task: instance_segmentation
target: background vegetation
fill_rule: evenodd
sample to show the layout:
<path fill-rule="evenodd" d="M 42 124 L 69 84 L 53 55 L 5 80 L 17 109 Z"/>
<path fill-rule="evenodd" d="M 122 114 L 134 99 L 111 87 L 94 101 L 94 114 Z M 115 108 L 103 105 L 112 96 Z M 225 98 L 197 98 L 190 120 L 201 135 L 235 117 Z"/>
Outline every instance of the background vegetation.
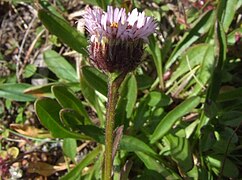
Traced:
<path fill-rule="evenodd" d="M 0 172 L 2 179 L 17 178 L 61 179 L 100 179 L 103 157 L 105 107 L 107 91 L 107 77 L 89 64 L 87 51 L 88 37 L 83 24 L 83 31 L 78 33 L 76 21 L 81 21 L 86 6 L 98 6 L 104 9 L 110 4 L 130 10 L 136 7 L 141 11 L 145 10 L 146 14 L 155 17 L 158 23 L 157 33 L 151 36 L 145 50 L 144 61 L 138 69 L 127 77 L 121 87 L 119 100 L 116 112 L 116 124 L 115 142 L 121 139 L 120 144 L 116 143 L 114 179 L 213 179 L 242 179 L 242 137 L 242 86 L 241 55 L 242 49 L 241 0 L 184 0 L 180 1 L 166 0 L 129 0 L 88 0 L 76 1 L 61 0 L 49 1 L 17 0 L 0 2 L 1 44 L 0 49 L 0 130 L 1 135 Z M 119 133 L 123 127 L 123 134 Z"/>

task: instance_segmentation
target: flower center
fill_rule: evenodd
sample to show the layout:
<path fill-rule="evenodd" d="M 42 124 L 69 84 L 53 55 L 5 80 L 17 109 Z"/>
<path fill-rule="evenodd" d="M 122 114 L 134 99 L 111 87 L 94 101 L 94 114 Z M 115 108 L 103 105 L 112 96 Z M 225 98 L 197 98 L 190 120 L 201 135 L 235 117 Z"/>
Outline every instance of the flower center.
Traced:
<path fill-rule="evenodd" d="M 118 28 L 118 23 L 114 22 L 112 22 L 110 26 L 112 28 Z"/>

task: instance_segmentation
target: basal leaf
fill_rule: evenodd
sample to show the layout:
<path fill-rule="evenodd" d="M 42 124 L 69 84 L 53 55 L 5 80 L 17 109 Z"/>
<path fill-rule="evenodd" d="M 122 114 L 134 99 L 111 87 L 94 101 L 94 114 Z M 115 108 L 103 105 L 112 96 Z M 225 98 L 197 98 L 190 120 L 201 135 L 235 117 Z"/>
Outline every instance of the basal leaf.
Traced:
<path fill-rule="evenodd" d="M 196 107 L 200 102 L 200 98 L 198 97 L 191 97 L 180 104 L 174 109 L 167 114 L 160 122 L 153 133 L 150 138 L 150 142 L 153 144 L 154 143 L 158 140 L 162 138 L 164 135 L 170 131 L 172 127 L 175 123 L 177 121 L 183 116 L 188 113 Z"/>
<path fill-rule="evenodd" d="M 82 103 L 76 96 L 67 89 L 67 87 L 58 85 L 52 87 L 52 91 L 57 100 L 61 105 L 64 108 L 70 108 L 74 110 L 80 114 L 80 115 L 85 117 L 86 121 L 89 123 L 91 123 L 89 116 Z"/>
<path fill-rule="evenodd" d="M 22 83 L 20 84 L 10 83 L 6 83 L 4 84 L 0 84 L 0 97 L 16 101 L 23 101 L 21 102 L 31 101 L 35 100 L 35 96 L 34 98 L 33 96 L 28 94 L 24 94 L 24 91 L 29 88 L 32 87 L 31 85 Z"/>
<path fill-rule="evenodd" d="M 78 82 L 78 80 L 77 75 L 75 70 L 70 63 L 56 52 L 52 50 L 48 50 L 46 51 L 45 51 L 43 55 L 44 55 L 44 60 L 50 70 L 54 73 L 55 73 L 58 78 L 72 82 Z"/>
<path fill-rule="evenodd" d="M 155 156 L 156 156 L 156 154 L 153 149 L 152 149 L 146 144 L 142 141 L 137 138 L 131 136 L 123 135 L 123 137 L 120 142 L 120 149 L 127 150 L 125 151 L 132 152 L 136 152 L 138 151 L 143 152 L 150 155 Z"/>
<path fill-rule="evenodd" d="M 65 128 L 62 123 L 59 117 L 59 113 L 61 109 L 60 105 L 54 100 L 53 99 L 45 98 L 46 99 L 41 99 L 36 101 L 35 104 L 35 110 L 39 119 L 44 126 L 51 132 L 54 137 L 59 138 L 72 138 L 77 139 L 90 140 L 91 138 L 85 135 L 80 134 L 75 132 L 72 132 Z"/>
<path fill-rule="evenodd" d="M 135 153 L 145 165 L 147 169 L 152 170 L 158 172 L 160 176 L 159 178 L 161 179 L 165 178 L 166 179 L 180 179 L 178 175 L 175 174 L 175 173 L 168 169 L 164 166 L 160 164 L 157 160 L 152 157 L 151 157 L 146 154 L 142 152 L 135 152 Z"/>

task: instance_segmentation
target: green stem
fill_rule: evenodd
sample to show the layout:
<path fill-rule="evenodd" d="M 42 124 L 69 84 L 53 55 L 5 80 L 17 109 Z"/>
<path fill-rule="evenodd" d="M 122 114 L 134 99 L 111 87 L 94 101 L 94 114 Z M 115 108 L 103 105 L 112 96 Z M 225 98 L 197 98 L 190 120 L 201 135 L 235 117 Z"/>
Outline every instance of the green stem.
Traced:
<path fill-rule="evenodd" d="M 126 74 L 127 73 L 123 73 L 114 80 L 113 81 L 112 77 L 109 78 L 108 93 L 108 100 L 106 110 L 106 119 L 105 138 L 105 151 L 104 170 L 104 180 L 111 180 L 112 178 L 113 161 L 112 157 L 113 143 L 113 132 L 114 126 L 115 110 L 118 98 L 118 90 Z"/>

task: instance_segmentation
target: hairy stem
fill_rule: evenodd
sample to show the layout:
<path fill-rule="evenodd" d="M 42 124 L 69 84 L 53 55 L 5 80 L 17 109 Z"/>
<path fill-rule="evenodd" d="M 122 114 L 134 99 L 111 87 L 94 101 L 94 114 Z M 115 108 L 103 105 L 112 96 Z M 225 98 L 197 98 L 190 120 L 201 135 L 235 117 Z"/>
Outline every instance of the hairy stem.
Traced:
<path fill-rule="evenodd" d="M 120 75 L 114 80 L 110 77 L 109 79 L 108 92 L 108 100 L 106 110 L 106 119 L 105 138 L 105 151 L 104 170 L 104 180 L 111 180 L 112 178 L 113 161 L 112 157 L 113 143 L 113 132 L 114 126 L 115 110 L 118 98 L 118 90 L 120 86 L 120 85 L 125 77 L 126 73 L 124 73 Z"/>

